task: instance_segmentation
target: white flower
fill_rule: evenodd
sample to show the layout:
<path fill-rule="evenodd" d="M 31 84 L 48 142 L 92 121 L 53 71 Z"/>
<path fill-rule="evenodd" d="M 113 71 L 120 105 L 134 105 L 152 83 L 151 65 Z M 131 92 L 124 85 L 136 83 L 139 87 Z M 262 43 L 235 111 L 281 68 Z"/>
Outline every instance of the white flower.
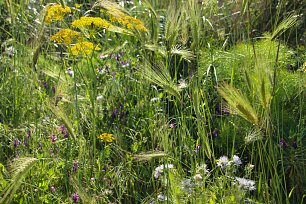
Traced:
<path fill-rule="evenodd" d="M 180 82 L 178 84 L 178 88 L 181 89 L 187 88 L 188 86 L 187 82 L 185 81 L 187 80 L 181 79 L 177 82 Z"/>
<path fill-rule="evenodd" d="M 164 194 L 159 194 L 157 197 L 158 200 L 161 201 L 167 201 L 167 196 L 163 195 Z"/>
<path fill-rule="evenodd" d="M 174 168 L 174 165 L 172 164 L 167 164 L 165 165 L 163 164 L 157 167 L 156 168 L 154 172 L 154 177 L 157 179 L 166 167 L 167 170 L 168 169 Z"/>
<path fill-rule="evenodd" d="M 72 77 L 74 76 L 74 72 L 70 67 L 68 68 L 67 69 L 66 73 Z"/>
<path fill-rule="evenodd" d="M 194 176 L 194 180 L 197 181 L 202 181 L 203 178 L 202 178 L 201 174 L 197 174 Z"/>
<path fill-rule="evenodd" d="M 149 101 L 153 102 L 156 102 L 160 100 L 160 98 L 155 98 L 157 97 L 153 98 Z"/>
<path fill-rule="evenodd" d="M 255 183 L 255 181 L 243 178 L 235 177 L 235 179 L 238 183 L 239 187 L 246 190 L 256 190 Z"/>
<path fill-rule="evenodd" d="M 227 167 L 229 165 L 229 161 L 227 156 L 221 156 L 218 161 L 217 164 L 217 166 L 219 166 L 223 169 Z"/>
<path fill-rule="evenodd" d="M 240 166 L 242 163 L 240 158 L 236 155 L 234 155 L 233 158 L 233 160 L 236 166 Z"/>

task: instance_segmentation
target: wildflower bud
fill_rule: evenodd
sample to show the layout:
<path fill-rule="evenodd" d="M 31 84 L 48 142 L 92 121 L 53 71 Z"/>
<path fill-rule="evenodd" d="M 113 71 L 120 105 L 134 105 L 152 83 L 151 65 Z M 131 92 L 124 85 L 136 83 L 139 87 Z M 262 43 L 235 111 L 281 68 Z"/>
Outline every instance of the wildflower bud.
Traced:
<path fill-rule="evenodd" d="M 78 161 L 74 161 L 72 169 L 74 173 L 75 172 L 78 170 L 79 166 L 79 165 Z"/>
<path fill-rule="evenodd" d="M 212 133 L 212 135 L 215 139 L 216 138 L 219 136 L 219 131 L 216 127 Z"/>
<path fill-rule="evenodd" d="M 79 195 L 75 193 L 71 195 L 73 196 L 72 197 L 73 203 L 78 203 L 79 199 Z"/>
<path fill-rule="evenodd" d="M 56 142 L 57 138 L 57 136 L 53 135 L 51 137 L 51 142 L 54 143 Z"/>
<path fill-rule="evenodd" d="M 284 139 L 282 138 L 281 137 L 280 143 L 279 143 L 282 149 L 283 148 L 287 148 L 288 146 L 288 145 Z"/>

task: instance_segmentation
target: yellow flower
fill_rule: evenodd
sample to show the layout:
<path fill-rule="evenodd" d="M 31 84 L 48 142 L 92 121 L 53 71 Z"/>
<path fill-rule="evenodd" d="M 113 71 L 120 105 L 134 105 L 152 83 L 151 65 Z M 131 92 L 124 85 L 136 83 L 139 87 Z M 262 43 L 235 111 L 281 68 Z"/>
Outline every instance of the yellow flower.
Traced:
<path fill-rule="evenodd" d="M 81 37 L 79 32 L 74 31 L 70 29 L 63 29 L 61 30 L 57 33 L 51 36 L 50 39 L 50 40 L 55 41 L 58 43 L 64 43 L 68 45 L 69 44 L 71 44 L 72 40 L 77 38 L 80 39 Z"/>
<path fill-rule="evenodd" d="M 65 14 L 67 13 L 71 13 L 71 9 L 69 7 L 65 7 L 65 8 L 58 4 L 54 4 L 54 5 L 49 6 L 47 10 L 47 13 L 45 17 L 45 22 L 48 23 L 52 23 L 50 22 L 55 21 L 62 20 Z"/>
<path fill-rule="evenodd" d="M 82 4 L 74 4 L 75 8 L 77 9 L 81 8 Z"/>
<path fill-rule="evenodd" d="M 94 46 L 94 44 L 90 42 L 85 41 L 85 42 L 76 43 L 75 45 L 70 48 L 70 50 L 73 55 L 77 55 L 81 53 L 82 54 L 86 54 L 86 55 L 90 54 L 95 50 L 99 50 L 101 49 L 97 46 Z"/>
<path fill-rule="evenodd" d="M 117 22 L 125 26 L 129 29 L 135 29 L 141 31 L 147 32 L 147 28 L 144 26 L 143 22 L 138 19 L 135 18 L 131 16 L 127 15 L 123 13 L 116 13 L 116 16 L 109 14 L 111 22 Z"/>
<path fill-rule="evenodd" d="M 97 17 L 88 17 L 84 16 L 79 19 L 72 22 L 72 26 L 78 28 L 80 28 L 92 26 L 108 28 L 110 25 L 111 24 L 101 18 Z"/>
<path fill-rule="evenodd" d="M 109 142 L 110 143 L 114 141 L 115 139 L 113 135 L 109 133 L 104 133 L 100 135 L 96 138 L 100 139 L 102 142 Z"/>

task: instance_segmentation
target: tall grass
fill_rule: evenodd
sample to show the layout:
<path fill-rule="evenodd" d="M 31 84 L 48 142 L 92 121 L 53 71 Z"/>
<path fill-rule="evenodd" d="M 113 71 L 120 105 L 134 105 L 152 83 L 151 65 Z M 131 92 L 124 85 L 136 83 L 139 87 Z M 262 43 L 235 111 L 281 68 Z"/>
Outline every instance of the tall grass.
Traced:
<path fill-rule="evenodd" d="M 38 2 L 6 0 L 0 2 L 1 28 L 6 34 L 1 34 L 0 97 L 0 179 L 0 203 L 303 203 L 305 199 L 305 127 L 305 49 L 300 44 L 303 21 L 302 8 L 306 6 L 302 2 L 276 1 L 173 1 L 146 0 L 142 1 L 116 1 L 100 0 L 95 2 L 79 1 Z M 71 43 L 51 41 L 49 37 L 63 29 L 71 29 L 83 38 L 72 38 Z M 100 17 L 110 24 L 100 26 L 94 21 L 88 26 L 73 26 L 72 22 L 85 16 Z M 62 8 L 69 7 L 70 11 L 51 23 L 47 22 L 48 11 L 57 3 Z M 92 48 L 84 47 L 84 41 L 94 44 Z M 262 22 L 268 22 L 268 27 L 262 28 Z M 286 10 L 284 5 L 290 5 L 292 10 Z M 80 43 L 80 49 L 73 47 Z"/>

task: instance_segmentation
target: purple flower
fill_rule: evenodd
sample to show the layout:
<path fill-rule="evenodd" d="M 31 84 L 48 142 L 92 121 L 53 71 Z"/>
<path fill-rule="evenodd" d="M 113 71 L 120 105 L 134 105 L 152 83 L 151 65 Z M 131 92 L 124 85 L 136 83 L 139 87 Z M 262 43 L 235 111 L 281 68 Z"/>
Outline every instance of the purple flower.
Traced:
<path fill-rule="evenodd" d="M 66 128 L 63 124 L 60 128 L 62 134 L 65 134 L 66 130 Z"/>
<path fill-rule="evenodd" d="M 287 148 L 288 146 L 288 145 L 284 139 L 282 137 L 280 140 L 280 143 L 279 143 L 282 149 L 283 148 Z"/>
<path fill-rule="evenodd" d="M 56 142 L 57 138 L 57 136 L 53 135 L 51 137 L 51 142 L 54 143 Z"/>
<path fill-rule="evenodd" d="M 54 186 L 51 186 L 51 192 L 54 193 L 55 193 L 56 189 Z"/>
<path fill-rule="evenodd" d="M 56 87 L 54 86 L 53 85 L 52 90 L 53 94 L 57 93 L 56 92 Z"/>
<path fill-rule="evenodd" d="M 42 82 L 45 89 L 48 89 L 48 86 L 47 82 L 44 81 Z"/>
<path fill-rule="evenodd" d="M 71 195 L 73 196 L 72 197 L 73 203 L 78 203 L 79 199 L 79 195 L 75 193 Z"/>
<path fill-rule="evenodd" d="M 128 62 L 122 61 L 120 63 L 123 68 L 130 66 L 130 62 L 126 61 Z"/>
<path fill-rule="evenodd" d="M 72 169 L 74 173 L 75 172 L 78 170 L 79 166 L 79 165 L 78 161 L 74 161 Z"/>
<path fill-rule="evenodd" d="M 20 145 L 20 141 L 17 139 L 15 139 L 14 142 L 14 148 L 16 148 Z"/>
<path fill-rule="evenodd" d="M 219 136 L 219 131 L 216 127 L 212 133 L 213 137 L 216 138 Z"/>
<path fill-rule="evenodd" d="M 112 118 L 114 119 L 118 116 L 119 112 L 120 111 L 116 108 L 115 108 L 112 114 Z"/>
<path fill-rule="evenodd" d="M 27 133 L 27 138 L 30 139 L 31 135 L 31 130 L 28 130 Z"/>

